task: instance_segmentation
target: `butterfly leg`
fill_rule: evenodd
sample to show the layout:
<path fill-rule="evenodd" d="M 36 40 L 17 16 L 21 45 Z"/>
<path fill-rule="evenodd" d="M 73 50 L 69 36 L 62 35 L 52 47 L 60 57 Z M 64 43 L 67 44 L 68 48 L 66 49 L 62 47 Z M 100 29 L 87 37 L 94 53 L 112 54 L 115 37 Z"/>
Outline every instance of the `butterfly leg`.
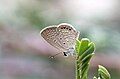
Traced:
<path fill-rule="evenodd" d="M 53 58 L 58 55 L 62 53 L 62 52 L 58 53 L 57 53 L 49 57 L 49 58 Z"/>

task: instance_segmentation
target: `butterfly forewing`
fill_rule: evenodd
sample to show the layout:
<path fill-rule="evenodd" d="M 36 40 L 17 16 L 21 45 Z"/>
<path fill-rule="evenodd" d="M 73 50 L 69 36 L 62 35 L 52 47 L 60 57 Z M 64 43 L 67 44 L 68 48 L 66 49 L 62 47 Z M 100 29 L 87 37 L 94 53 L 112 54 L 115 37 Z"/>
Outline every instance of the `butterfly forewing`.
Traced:
<path fill-rule="evenodd" d="M 57 27 L 58 26 L 53 25 L 55 26 L 51 26 L 47 27 L 41 31 L 41 36 L 50 44 L 56 48 L 63 51 L 65 50 L 63 49 L 62 46 L 59 41 L 58 37 L 59 33 Z"/>

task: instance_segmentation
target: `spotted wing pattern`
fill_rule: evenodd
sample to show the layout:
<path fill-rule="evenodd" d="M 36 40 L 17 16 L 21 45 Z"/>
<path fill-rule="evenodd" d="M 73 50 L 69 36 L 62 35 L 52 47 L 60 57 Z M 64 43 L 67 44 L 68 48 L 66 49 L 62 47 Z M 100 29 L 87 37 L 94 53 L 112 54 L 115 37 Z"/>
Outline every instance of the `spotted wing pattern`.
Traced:
<path fill-rule="evenodd" d="M 73 47 L 75 44 L 77 36 L 78 38 L 78 33 L 71 25 L 66 23 L 62 23 L 62 24 L 51 26 L 47 27 L 41 31 L 41 36 L 50 44 L 58 49 L 63 52 L 68 50 L 68 49 Z"/>
<path fill-rule="evenodd" d="M 69 24 L 63 23 L 58 25 L 59 35 L 57 36 L 59 40 L 60 43 L 64 49 L 68 50 L 69 48 L 73 48 L 74 44 L 75 46 L 76 38 L 77 40 L 79 33 L 73 28 L 74 27 Z"/>
<path fill-rule="evenodd" d="M 49 26 L 43 29 L 40 33 L 43 38 L 51 45 L 60 50 L 64 50 L 62 48 L 62 46 L 59 42 L 57 38 L 59 34 L 58 30 L 56 29 L 59 28 L 55 25 L 53 26 Z"/>

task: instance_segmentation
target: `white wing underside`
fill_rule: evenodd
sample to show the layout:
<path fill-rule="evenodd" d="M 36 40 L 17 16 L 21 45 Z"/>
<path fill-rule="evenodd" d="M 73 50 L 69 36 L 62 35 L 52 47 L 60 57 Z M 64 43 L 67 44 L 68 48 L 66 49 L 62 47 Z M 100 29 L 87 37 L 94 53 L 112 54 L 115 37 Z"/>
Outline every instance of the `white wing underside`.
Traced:
<path fill-rule="evenodd" d="M 79 33 L 72 27 L 66 25 L 66 27 L 63 23 L 63 25 L 59 25 L 49 26 L 43 29 L 40 33 L 41 35 L 48 43 L 62 52 L 65 52 L 69 50 L 69 48 L 73 48 L 75 46 L 76 38 L 77 38 Z"/>

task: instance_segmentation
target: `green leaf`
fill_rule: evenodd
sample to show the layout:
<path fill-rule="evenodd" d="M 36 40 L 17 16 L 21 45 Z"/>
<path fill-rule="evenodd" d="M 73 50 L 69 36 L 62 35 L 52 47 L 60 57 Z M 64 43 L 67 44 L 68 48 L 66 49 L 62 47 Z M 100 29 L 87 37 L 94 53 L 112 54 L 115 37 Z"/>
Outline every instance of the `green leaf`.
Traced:
<path fill-rule="evenodd" d="M 111 79 L 111 77 L 109 73 L 106 68 L 100 65 L 99 64 L 99 69 L 98 70 L 99 76 L 103 79 Z"/>
<path fill-rule="evenodd" d="M 81 56 L 79 60 L 81 60 L 87 56 L 88 55 L 94 52 L 95 48 L 95 47 L 94 43 L 90 42 L 92 43 L 89 43 L 88 49 L 86 49 L 86 50 Z"/>
<path fill-rule="evenodd" d="M 81 79 L 87 79 L 88 72 L 89 68 L 89 64 L 87 63 L 81 70 L 81 76 L 82 74 Z"/>
<path fill-rule="evenodd" d="M 95 53 L 93 53 L 88 55 L 80 61 L 84 62 L 82 63 L 89 63 L 89 62 L 91 58 L 94 54 Z"/>
<path fill-rule="evenodd" d="M 80 45 L 82 43 L 78 40 L 76 40 L 75 50 L 77 54 L 77 56 L 80 51 Z"/>
<path fill-rule="evenodd" d="M 87 79 L 88 75 L 89 65 L 90 60 L 94 54 L 93 51 L 94 53 L 95 47 L 94 43 L 90 42 L 90 40 L 86 38 L 82 38 L 84 39 L 81 39 L 81 41 L 78 40 L 77 39 L 75 48 L 76 52 L 76 79 Z"/>
<path fill-rule="evenodd" d="M 80 49 L 78 50 L 80 50 L 78 54 L 79 55 L 83 54 L 86 50 L 88 47 L 89 42 L 90 44 L 90 40 L 86 38 L 82 38 L 84 39 L 81 39 Z"/>

